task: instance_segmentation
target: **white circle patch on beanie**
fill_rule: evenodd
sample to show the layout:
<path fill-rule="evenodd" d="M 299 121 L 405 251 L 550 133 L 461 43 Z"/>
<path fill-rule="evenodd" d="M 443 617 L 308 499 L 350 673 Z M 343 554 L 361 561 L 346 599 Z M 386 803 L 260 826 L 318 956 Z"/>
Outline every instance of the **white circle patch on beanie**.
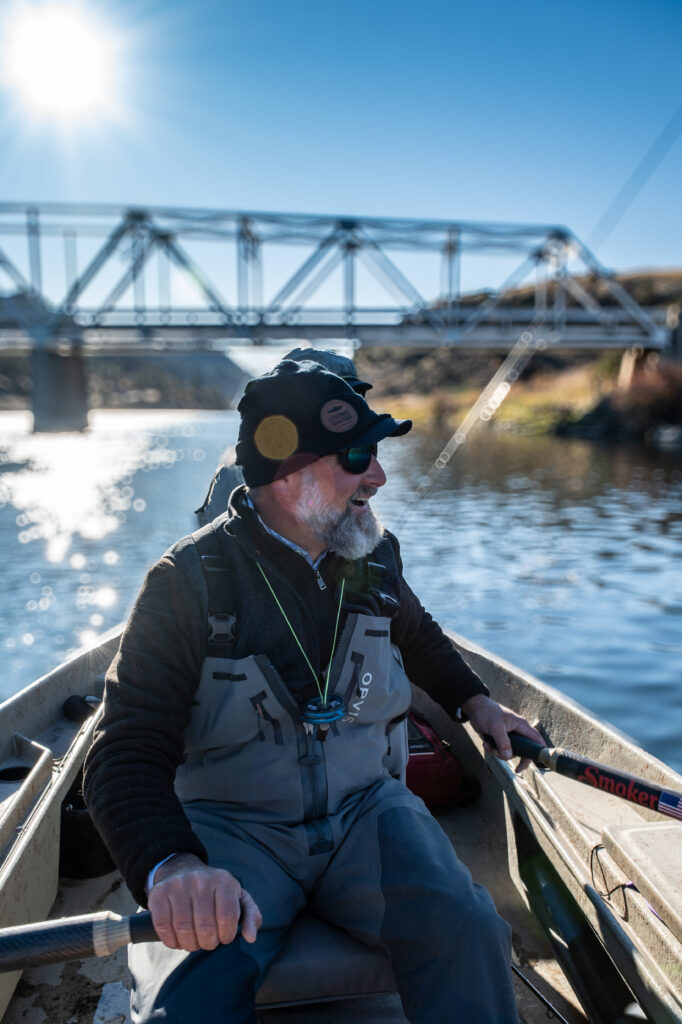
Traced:
<path fill-rule="evenodd" d="M 320 411 L 320 419 L 324 427 L 331 432 L 336 433 L 344 433 L 352 429 L 358 423 L 358 413 L 350 404 L 343 400 L 335 399 L 327 402 L 323 405 Z"/>

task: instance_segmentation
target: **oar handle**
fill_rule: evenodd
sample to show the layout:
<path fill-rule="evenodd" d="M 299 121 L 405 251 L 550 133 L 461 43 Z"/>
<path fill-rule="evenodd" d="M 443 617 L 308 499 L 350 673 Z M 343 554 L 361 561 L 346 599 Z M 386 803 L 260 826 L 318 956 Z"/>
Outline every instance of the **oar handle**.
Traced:
<path fill-rule="evenodd" d="M 510 732 L 509 737 L 513 753 L 518 756 L 529 758 L 541 767 L 620 798 L 678 820 L 682 820 L 682 793 L 665 789 L 645 779 L 618 770 L 559 747 L 548 748 L 516 732 Z M 495 743 L 491 735 L 486 733 L 483 738 L 494 748 Z"/>
<path fill-rule="evenodd" d="M 508 735 L 514 755 L 530 759 L 537 763 L 540 763 L 538 759 L 541 752 L 548 749 L 545 746 L 517 732 L 510 732 Z M 486 733 L 483 738 L 494 748 L 497 746 L 491 734 Z"/>
<path fill-rule="evenodd" d="M 23 969 L 37 965 L 111 954 L 128 943 L 154 941 L 158 939 L 148 911 L 125 918 L 109 912 L 13 927 L 0 930 L 0 973 Z"/>
<path fill-rule="evenodd" d="M 510 732 L 509 737 L 513 753 L 518 756 L 531 759 L 536 763 L 540 763 L 539 758 L 541 752 L 547 750 L 547 747 L 517 732 Z"/>

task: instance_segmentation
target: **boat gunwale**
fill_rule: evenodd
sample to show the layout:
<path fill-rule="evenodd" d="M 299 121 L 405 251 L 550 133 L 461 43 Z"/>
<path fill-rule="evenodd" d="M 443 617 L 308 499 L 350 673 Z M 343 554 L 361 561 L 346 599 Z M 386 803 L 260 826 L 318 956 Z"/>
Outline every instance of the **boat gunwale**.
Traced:
<path fill-rule="evenodd" d="M 648 1005 L 654 997 L 663 1022 L 682 1022 L 682 976 L 669 977 L 665 969 L 676 957 L 682 962 L 682 946 L 665 922 L 657 918 L 641 891 L 624 889 L 625 914 L 595 886 L 588 862 L 572 837 L 583 831 L 581 822 L 551 786 L 557 778 L 532 765 L 525 779 L 516 775 L 511 766 L 485 751 L 480 737 L 469 734 L 505 794 L 508 812 L 508 838 L 513 843 L 513 814 L 518 814 L 579 906 L 582 913 L 638 999 Z M 567 695 L 457 633 L 447 632 L 475 670 L 481 661 L 493 671 L 481 673 L 495 699 L 504 699 L 499 690 L 524 694 L 525 700 L 513 703 L 514 709 L 527 716 L 551 706 L 556 721 L 558 709 L 576 724 L 568 733 L 593 741 L 580 749 L 586 756 L 604 753 L 603 739 L 609 738 L 611 750 L 617 745 L 627 763 L 614 765 L 628 771 L 637 770 L 672 788 L 682 790 L 682 776 L 639 746 L 636 741 Z M 671 821 L 657 812 L 629 802 L 624 807 L 644 826 Z M 622 803 L 617 797 L 576 784 L 576 805 L 598 792 L 600 799 L 611 802 L 611 806 Z M 628 911 L 635 908 L 648 936 L 630 926 Z M 524 886 L 513 863 L 510 848 L 510 869 L 521 894 Z M 620 870 L 614 861 L 615 874 Z"/>

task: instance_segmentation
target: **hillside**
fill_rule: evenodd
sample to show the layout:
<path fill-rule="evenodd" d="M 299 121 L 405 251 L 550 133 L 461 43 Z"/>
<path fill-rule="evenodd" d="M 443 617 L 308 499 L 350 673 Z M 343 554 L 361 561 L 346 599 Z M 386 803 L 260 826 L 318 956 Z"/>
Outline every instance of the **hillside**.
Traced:
<path fill-rule="evenodd" d="M 641 270 L 614 274 L 615 279 L 634 300 L 643 306 L 666 307 L 674 304 L 682 308 L 682 269 L 663 269 L 659 270 Z M 578 275 L 574 279 L 588 294 L 592 296 L 603 306 L 611 306 L 616 303 L 605 280 L 592 275 Z M 499 303 L 503 307 L 522 307 L 534 305 L 535 285 L 520 286 L 511 292 Z M 464 304 L 479 305 L 488 298 L 489 292 L 481 291 L 466 295 L 461 299 Z M 547 297 L 549 302 L 553 301 L 554 291 L 553 283 L 547 286 Z M 577 306 L 577 302 L 572 296 L 566 295 L 567 306 Z"/>

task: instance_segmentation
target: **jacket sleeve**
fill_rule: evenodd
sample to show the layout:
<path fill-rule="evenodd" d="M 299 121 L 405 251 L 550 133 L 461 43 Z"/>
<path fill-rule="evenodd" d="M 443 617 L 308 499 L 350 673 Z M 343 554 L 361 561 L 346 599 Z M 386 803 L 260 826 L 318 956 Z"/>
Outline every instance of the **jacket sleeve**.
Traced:
<path fill-rule="evenodd" d="M 392 623 L 392 639 L 400 649 L 406 673 L 412 681 L 426 692 L 453 717 L 457 717 L 462 703 L 475 694 L 488 694 L 488 689 L 465 661 L 451 640 L 426 610 L 404 579 L 398 541 L 393 535 L 387 534 L 394 551 L 399 572 L 399 594 L 400 608 Z"/>
<path fill-rule="evenodd" d="M 145 882 L 152 867 L 174 852 L 192 852 L 207 861 L 206 850 L 193 832 L 174 791 L 175 771 L 184 754 L 183 733 L 189 721 L 192 699 L 198 682 L 203 652 L 206 616 L 206 597 L 173 554 L 167 554 L 149 571 L 107 675 L 103 713 L 84 767 L 84 797 L 96 826 L 136 900 L 146 906 Z"/>

